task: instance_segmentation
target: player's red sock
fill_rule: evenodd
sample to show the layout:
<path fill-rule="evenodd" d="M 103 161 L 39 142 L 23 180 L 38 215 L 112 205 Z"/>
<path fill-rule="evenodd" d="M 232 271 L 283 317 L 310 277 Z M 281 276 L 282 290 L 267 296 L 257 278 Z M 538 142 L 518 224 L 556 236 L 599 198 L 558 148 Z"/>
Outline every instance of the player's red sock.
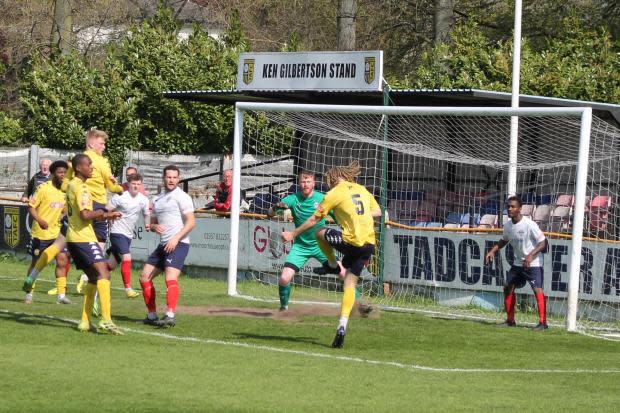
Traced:
<path fill-rule="evenodd" d="M 546 303 L 544 294 L 542 291 L 535 293 L 539 317 L 539 322 L 543 324 L 546 324 Z"/>
<path fill-rule="evenodd" d="M 178 282 L 177 280 L 166 280 L 167 292 L 166 296 L 168 311 L 172 312 L 176 312 L 176 307 L 180 294 Z"/>
<path fill-rule="evenodd" d="M 516 295 L 514 292 L 510 294 L 505 294 L 505 296 L 504 300 L 507 317 L 507 321 L 510 322 L 514 322 L 515 310 Z"/>
<path fill-rule="evenodd" d="M 121 273 L 123 281 L 125 288 L 131 288 L 131 264 L 132 264 L 131 260 L 121 261 Z"/>
<path fill-rule="evenodd" d="M 153 281 L 144 282 L 140 282 L 143 294 L 144 301 L 146 305 L 149 312 L 154 313 L 156 312 L 156 291 L 152 282 Z"/>

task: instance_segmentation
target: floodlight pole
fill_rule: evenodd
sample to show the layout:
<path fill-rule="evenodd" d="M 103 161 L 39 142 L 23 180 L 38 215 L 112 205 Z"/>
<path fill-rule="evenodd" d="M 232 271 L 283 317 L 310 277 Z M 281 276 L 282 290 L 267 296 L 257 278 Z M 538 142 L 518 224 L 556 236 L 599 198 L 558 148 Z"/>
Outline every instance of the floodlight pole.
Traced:
<path fill-rule="evenodd" d="M 520 72 L 521 29 L 522 0 L 515 0 L 515 12 L 514 29 L 513 52 L 512 85 L 511 108 L 519 108 Z M 507 192 L 509 196 L 516 195 L 517 189 L 517 171 L 518 149 L 518 116 L 511 116 L 510 133 L 510 146 L 509 159 L 508 182 Z"/>

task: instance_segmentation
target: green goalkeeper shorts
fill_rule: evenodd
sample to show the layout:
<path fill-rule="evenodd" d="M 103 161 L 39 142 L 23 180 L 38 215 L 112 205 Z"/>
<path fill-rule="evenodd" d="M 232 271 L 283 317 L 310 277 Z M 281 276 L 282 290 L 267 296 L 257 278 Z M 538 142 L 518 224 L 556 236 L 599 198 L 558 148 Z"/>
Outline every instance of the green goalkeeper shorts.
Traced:
<path fill-rule="evenodd" d="M 314 258 L 322 264 L 327 262 L 327 258 L 317 245 L 312 247 L 298 244 L 293 244 L 292 248 L 287 257 L 284 266 L 298 271 L 303 268 L 306 263 L 310 258 Z"/>

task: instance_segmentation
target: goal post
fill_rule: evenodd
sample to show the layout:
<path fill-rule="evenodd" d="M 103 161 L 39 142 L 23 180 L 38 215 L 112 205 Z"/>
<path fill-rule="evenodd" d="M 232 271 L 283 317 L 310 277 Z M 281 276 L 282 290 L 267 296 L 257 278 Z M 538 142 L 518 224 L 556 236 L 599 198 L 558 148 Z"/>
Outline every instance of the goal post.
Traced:
<path fill-rule="evenodd" d="M 362 167 L 362 183 L 388 206 L 387 241 L 378 243 L 374 261 L 368 270 L 365 293 L 383 307 L 407 311 L 427 311 L 471 316 L 474 307 L 482 306 L 483 317 L 502 317 L 501 283 L 508 268 L 488 268 L 480 260 L 490 242 L 499 238 L 508 180 L 518 182 L 517 193 L 543 199 L 529 202 L 533 210 L 548 211 L 541 225 L 551 239 L 560 239 L 544 256 L 553 256 L 553 266 L 545 274 L 545 286 L 553 285 L 550 310 L 559 314 L 568 331 L 576 331 L 585 325 L 577 320 L 594 318 L 593 324 L 605 330 L 618 327 L 619 304 L 612 290 L 620 291 L 620 281 L 614 271 L 620 260 L 615 248 L 619 233 L 616 209 L 618 176 L 611 165 L 618 160 L 618 129 L 594 117 L 591 108 L 406 107 L 259 103 L 240 102 L 236 104 L 233 155 L 233 194 L 227 294 L 277 300 L 277 278 L 288 247 L 276 244 L 272 233 L 292 224 L 283 222 L 256 224 L 240 218 L 241 191 L 246 189 L 254 212 L 264 212 L 265 200 L 279 199 L 292 191 L 298 170 L 311 168 L 317 175 L 317 190 L 327 191 L 320 178 L 327 169 L 358 159 Z M 311 267 L 301 269 L 294 283 L 313 301 L 339 302 L 339 281 L 310 274 Z M 526 148 L 520 151 L 516 169 L 510 167 L 509 156 L 510 122 L 516 116 L 520 121 L 519 136 Z M 479 222 L 485 203 L 495 202 L 496 223 L 486 226 Z M 607 215 L 594 216 L 590 204 L 599 195 L 609 200 Z M 238 278 L 244 286 L 259 285 L 267 287 L 259 293 L 239 291 Z M 457 212 L 471 221 L 453 224 L 449 218 Z M 563 195 L 570 196 L 571 205 L 560 204 Z M 595 218 L 603 230 L 592 234 Z M 507 248 L 504 259 L 509 266 L 512 252 Z M 377 240 L 387 236 L 378 225 Z M 597 142 L 592 148 L 590 137 L 592 128 Z M 421 218 L 420 209 L 429 208 L 429 215 Z M 528 288 L 519 290 L 527 303 Z M 582 250 L 584 232 L 590 244 Z M 271 250 L 268 263 L 262 254 Z M 424 234 L 444 234 L 433 238 Z"/>

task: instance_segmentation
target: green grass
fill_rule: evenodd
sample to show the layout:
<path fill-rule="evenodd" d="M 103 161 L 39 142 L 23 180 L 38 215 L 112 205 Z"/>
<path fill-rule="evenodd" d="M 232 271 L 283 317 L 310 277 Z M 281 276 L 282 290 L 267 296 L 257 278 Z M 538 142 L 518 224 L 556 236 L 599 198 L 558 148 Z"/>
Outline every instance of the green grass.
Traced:
<path fill-rule="evenodd" d="M 300 412 L 501 411 L 616 411 L 620 402 L 620 343 L 591 338 L 556 329 L 537 334 L 526 328 L 498 329 L 485 323 L 435 319 L 414 314 L 382 313 L 379 319 L 351 319 L 344 350 L 330 349 L 336 323 L 333 317 L 310 316 L 294 321 L 281 321 L 268 317 L 220 317 L 179 314 L 177 327 L 162 332 L 139 324 L 145 313 L 142 299 L 127 300 L 121 290 L 113 290 L 113 316 L 118 325 L 129 330 L 124 337 L 78 333 L 70 320 L 78 320 L 80 305 L 64 306 L 54 305 L 55 297 L 44 294 L 54 284 L 39 281 L 34 305 L 24 306 L 20 289 L 27 264 L 5 259 L 0 265 L 0 378 L 2 393 L 0 411 L 132 411 Z M 226 297 L 226 283 L 201 279 L 181 279 L 181 306 L 209 305 L 271 308 L 275 305 L 252 302 Z M 165 304 L 163 279 L 156 280 L 159 304 Z M 51 269 L 45 269 L 41 281 L 52 279 Z M 113 287 L 120 287 L 120 275 L 114 272 Z M 73 293 L 70 298 L 78 304 L 82 299 Z M 415 365 L 447 370 L 425 370 Z M 71 270 L 70 281 L 75 281 L 76 271 Z"/>

